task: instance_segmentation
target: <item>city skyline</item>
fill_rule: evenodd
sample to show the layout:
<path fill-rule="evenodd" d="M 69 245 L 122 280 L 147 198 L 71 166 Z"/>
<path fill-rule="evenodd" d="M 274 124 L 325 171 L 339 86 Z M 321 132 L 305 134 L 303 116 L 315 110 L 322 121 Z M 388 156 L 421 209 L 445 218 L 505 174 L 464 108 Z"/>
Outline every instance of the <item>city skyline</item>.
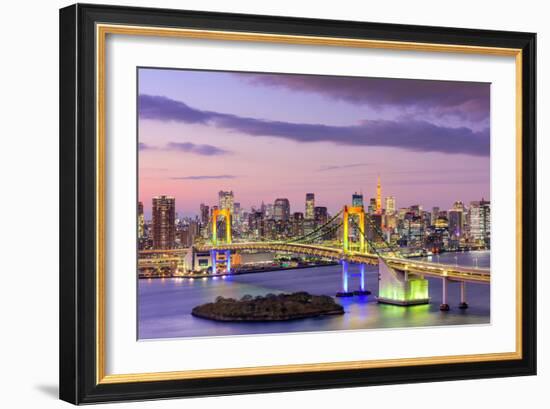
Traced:
<path fill-rule="evenodd" d="M 143 202 L 146 216 L 151 217 L 151 197 L 167 194 L 175 197 L 179 216 L 198 216 L 200 203 L 215 204 L 219 190 L 233 190 L 243 208 L 274 202 L 278 198 L 289 198 L 292 212 L 301 211 L 306 192 L 314 192 L 318 201 L 334 214 L 343 204 L 350 204 L 352 192 L 362 192 L 366 201 L 376 196 L 377 177 L 381 174 L 383 185 L 382 197 L 395 196 L 398 208 L 421 203 L 427 210 L 435 206 L 448 210 L 458 198 L 466 203 L 484 198 L 490 201 L 489 120 L 489 84 L 432 81 L 292 75 L 254 74 L 203 71 L 139 69 L 139 200 Z"/>
<path fill-rule="evenodd" d="M 249 207 L 243 206 L 236 195 L 234 191 L 229 191 L 217 190 L 216 197 L 212 202 L 201 202 L 196 213 L 189 215 L 185 215 L 179 212 L 177 206 L 177 199 L 171 193 L 162 194 L 149 198 L 149 207 L 152 211 L 152 202 L 161 197 L 173 198 L 175 203 L 175 212 L 180 219 L 186 219 L 201 218 L 201 210 L 202 206 L 207 206 L 210 210 L 215 206 L 219 206 L 219 199 L 218 194 L 222 192 L 230 192 L 235 195 L 233 198 L 235 204 L 238 204 L 242 211 L 250 212 L 254 209 L 260 212 L 262 204 L 265 206 L 273 206 L 278 199 L 288 199 L 283 195 L 278 197 L 271 202 L 262 201 Z M 420 203 L 413 203 L 401 205 L 395 196 L 382 196 L 381 210 L 386 214 L 388 207 L 388 199 L 392 207 L 389 213 L 395 213 L 401 210 L 419 206 L 423 211 L 431 213 L 434 209 L 445 212 L 455 210 L 456 203 L 461 203 L 466 208 L 473 203 L 484 201 L 491 202 L 488 198 L 482 197 L 469 201 L 463 201 L 459 199 L 455 199 L 449 207 L 435 206 L 428 207 Z M 327 207 L 329 214 L 334 214 L 341 210 L 344 205 L 351 206 L 356 206 L 355 199 L 358 196 L 362 197 L 364 209 L 368 212 L 369 204 L 369 200 L 376 199 L 376 196 L 369 197 L 361 192 L 354 192 L 349 195 L 350 200 L 334 211 L 328 208 L 323 202 L 319 200 L 315 192 L 309 192 L 305 194 L 301 205 L 293 205 L 293 202 L 289 200 L 290 214 L 298 212 L 303 214 L 306 219 L 307 207 L 307 195 L 313 194 L 315 200 L 313 209 L 317 207 Z M 140 210 L 140 214 L 143 214 L 148 221 L 152 221 L 153 215 L 151 210 L 148 217 L 145 204 L 142 200 L 138 200 L 138 206 Z"/>

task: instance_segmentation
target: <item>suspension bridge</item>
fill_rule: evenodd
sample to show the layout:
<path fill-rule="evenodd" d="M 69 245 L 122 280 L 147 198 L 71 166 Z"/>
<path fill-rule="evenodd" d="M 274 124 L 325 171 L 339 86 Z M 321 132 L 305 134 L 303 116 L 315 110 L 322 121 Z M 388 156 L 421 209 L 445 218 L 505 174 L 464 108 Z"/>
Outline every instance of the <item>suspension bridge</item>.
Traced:
<path fill-rule="evenodd" d="M 216 209 L 212 215 L 211 227 L 212 235 L 209 242 L 194 246 L 195 251 L 210 252 L 213 272 L 217 272 L 219 267 L 224 268 L 226 274 L 231 274 L 231 253 L 241 251 L 281 252 L 285 253 L 305 255 L 338 262 L 342 267 L 341 289 L 335 296 L 346 297 L 371 294 L 365 286 L 365 265 L 379 265 L 379 302 L 405 306 L 429 303 L 429 283 L 426 277 L 438 278 L 442 280 L 442 299 L 441 310 L 448 310 L 447 295 L 449 282 L 456 282 L 460 284 L 461 301 L 458 308 L 467 308 L 466 293 L 466 283 L 490 284 L 490 270 L 476 267 L 466 267 L 428 262 L 406 258 L 397 246 L 387 241 L 382 231 L 362 206 L 345 206 L 326 222 L 306 234 L 284 241 L 241 241 L 233 242 L 231 228 L 231 214 L 229 209 Z M 360 287 L 354 291 L 349 290 L 349 264 L 359 264 L 360 276 Z M 342 234 L 340 240 L 333 240 L 338 234 Z M 223 225 L 225 231 L 220 236 Z"/>

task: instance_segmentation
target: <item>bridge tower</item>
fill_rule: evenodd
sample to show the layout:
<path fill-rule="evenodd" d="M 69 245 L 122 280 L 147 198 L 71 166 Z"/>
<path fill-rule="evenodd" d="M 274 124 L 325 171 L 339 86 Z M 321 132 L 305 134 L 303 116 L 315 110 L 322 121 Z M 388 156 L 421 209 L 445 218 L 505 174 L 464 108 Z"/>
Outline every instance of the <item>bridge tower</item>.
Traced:
<path fill-rule="evenodd" d="M 364 230 L 365 220 L 365 214 L 363 206 L 344 206 L 343 215 L 343 248 L 345 253 L 350 252 L 349 235 L 349 219 L 350 215 L 358 215 L 360 228 Z M 363 253 L 365 252 L 365 241 L 364 234 L 359 234 L 360 244 L 360 252 Z"/>
<path fill-rule="evenodd" d="M 219 217 L 223 217 L 225 224 L 225 240 L 227 244 L 231 244 L 231 236 L 232 238 L 231 229 L 231 214 L 230 209 L 214 209 L 212 213 L 212 242 L 214 245 L 218 245 L 217 228 L 217 222 Z"/>
<path fill-rule="evenodd" d="M 218 235 L 217 221 L 219 217 L 223 217 L 225 225 L 225 244 L 231 244 L 232 240 L 231 221 L 231 210 L 227 208 L 225 209 L 214 209 L 212 213 L 212 243 L 215 247 L 221 244 Z M 231 273 L 231 251 L 228 249 L 213 249 L 210 251 L 211 257 L 212 271 L 213 275 L 217 273 L 217 268 L 218 264 L 223 263 L 225 264 L 225 273 Z"/>
<path fill-rule="evenodd" d="M 349 206 L 345 205 L 343 211 L 343 249 L 345 254 L 350 252 L 349 229 L 350 216 L 357 215 L 359 220 L 358 224 L 361 230 L 364 229 L 365 223 L 365 214 L 363 206 Z M 365 290 L 365 265 L 360 263 L 360 286 L 358 290 L 354 291 L 349 291 L 348 280 L 349 273 L 348 269 L 350 262 L 345 259 L 341 259 L 342 271 L 342 290 L 335 295 L 338 297 L 349 297 L 355 295 L 368 295 L 372 292 Z M 359 250 L 361 253 L 365 253 L 365 239 L 364 234 L 360 231 L 359 240 L 360 245 Z"/>

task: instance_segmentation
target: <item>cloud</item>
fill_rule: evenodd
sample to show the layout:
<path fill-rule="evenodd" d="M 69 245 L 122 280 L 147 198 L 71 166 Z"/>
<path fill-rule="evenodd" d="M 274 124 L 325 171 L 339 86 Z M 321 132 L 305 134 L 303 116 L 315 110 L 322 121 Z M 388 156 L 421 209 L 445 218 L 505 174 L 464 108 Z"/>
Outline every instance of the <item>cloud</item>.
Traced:
<path fill-rule="evenodd" d="M 234 175 L 229 175 L 226 174 L 222 175 L 195 175 L 189 176 L 173 177 L 170 179 L 179 180 L 198 180 L 219 179 L 234 179 L 237 177 Z"/>
<path fill-rule="evenodd" d="M 321 166 L 318 171 L 328 171 L 333 170 L 346 169 L 360 167 L 364 167 L 368 165 L 367 163 L 354 163 L 356 164 L 338 165 L 333 165 Z"/>
<path fill-rule="evenodd" d="M 157 148 L 153 146 L 140 142 L 138 145 L 138 149 L 139 151 L 152 150 L 156 150 Z"/>
<path fill-rule="evenodd" d="M 252 136 L 278 137 L 302 143 L 327 142 L 339 145 L 382 147 L 391 147 L 422 152 L 438 152 L 450 154 L 465 154 L 479 156 L 489 156 L 489 128 L 476 132 L 466 127 L 450 127 L 438 125 L 426 121 L 403 118 L 399 120 L 366 120 L 354 125 L 344 126 L 337 126 L 318 124 L 294 123 L 244 117 L 235 115 L 195 109 L 181 102 L 164 97 L 153 97 L 146 95 L 140 95 L 140 118 L 189 123 L 197 123 L 197 117 L 204 124 Z M 147 107 L 143 116 L 142 106 Z M 184 146 L 181 150 L 190 149 Z"/>
<path fill-rule="evenodd" d="M 485 121 L 489 119 L 490 99 L 490 83 L 383 78 L 351 77 L 338 76 L 266 74 L 254 74 L 244 77 L 250 84 L 264 86 L 277 87 L 300 92 L 315 93 L 332 99 L 345 101 L 355 105 L 368 105 L 373 108 L 392 107 L 416 111 L 429 112 L 435 115 L 451 116 L 472 121 Z"/>
<path fill-rule="evenodd" d="M 171 142 L 166 145 L 165 150 L 174 150 L 192 153 L 200 155 L 209 156 L 213 156 L 222 155 L 230 153 L 230 151 L 212 145 L 204 144 L 196 144 L 188 142 L 179 143 L 177 142 Z"/>

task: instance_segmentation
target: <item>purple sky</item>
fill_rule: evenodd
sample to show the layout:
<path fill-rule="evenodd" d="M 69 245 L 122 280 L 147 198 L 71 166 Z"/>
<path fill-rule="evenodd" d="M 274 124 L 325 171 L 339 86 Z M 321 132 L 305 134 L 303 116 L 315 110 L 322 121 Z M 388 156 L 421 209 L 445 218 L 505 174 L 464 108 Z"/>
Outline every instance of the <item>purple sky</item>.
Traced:
<path fill-rule="evenodd" d="M 200 203 L 217 204 L 218 190 L 234 190 L 236 201 L 246 208 L 283 197 L 290 199 L 291 211 L 304 211 L 305 193 L 316 193 L 316 205 L 325 206 L 332 212 L 351 202 L 352 192 L 363 192 L 366 201 L 375 195 L 377 175 L 381 175 L 383 196 L 395 196 L 398 208 L 421 203 L 427 210 L 433 206 L 449 208 L 456 199 L 468 202 L 490 197 L 490 141 L 489 124 L 490 84 L 461 82 L 347 77 L 151 69 L 139 69 L 139 196 L 149 216 L 152 196 L 163 194 L 175 196 L 179 215 L 197 215 Z"/>

